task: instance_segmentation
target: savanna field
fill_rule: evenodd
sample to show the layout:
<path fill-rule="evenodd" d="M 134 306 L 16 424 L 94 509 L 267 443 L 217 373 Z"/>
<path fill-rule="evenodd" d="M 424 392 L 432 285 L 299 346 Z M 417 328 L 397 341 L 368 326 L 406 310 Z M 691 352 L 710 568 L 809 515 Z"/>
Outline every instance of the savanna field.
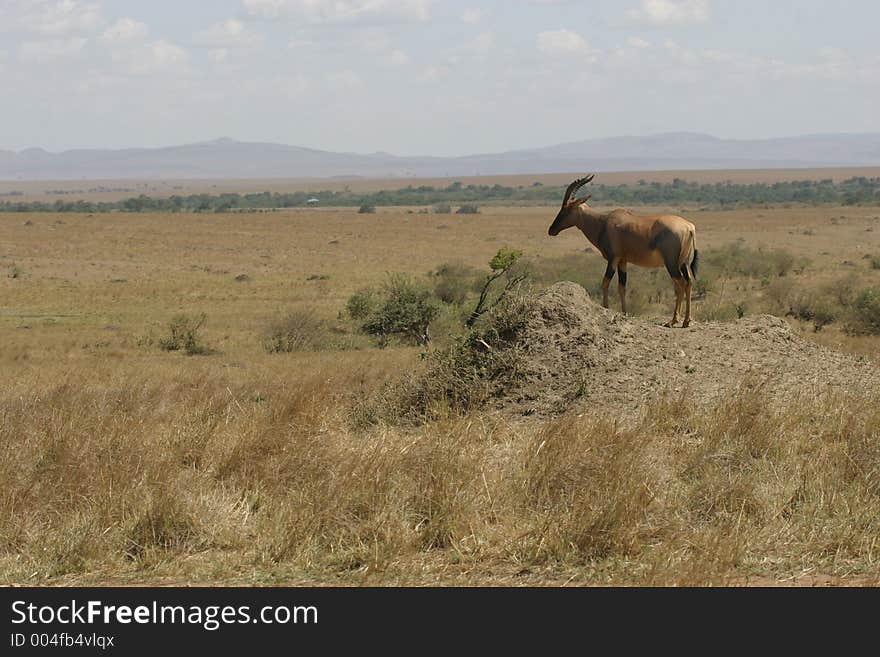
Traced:
<path fill-rule="evenodd" d="M 614 282 L 608 314 L 574 288 L 556 286 L 557 296 L 540 295 L 559 280 L 581 284 L 595 301 L 605 263 L 576 230 L 546 236 L 558 206 L 481 206 L 478 214 L 437 214 L 417 208 L 329 208 L 233 213 L 5 213 L 0 222 L 0 582 L 20 584 L 334 584 L 351 585 L 774 584 L 880 584 L 880 395 L 874 375 L 880 347 L 880 206 L 791 206 L 733 209 L 667 208 L 695 222 L 702 260 L 690 329 L 664 329 L 674 296 L 666 272 L 629 268 L 630 319 L 620 317 Z M 352 300 L 381 300 L 401 274 L 434 306 L 429 345 L 365 334 Z M 523 280 L 469 332 L 464 325 L 495 255 L 504 247 L 523 252 L 510 275 Z"/>

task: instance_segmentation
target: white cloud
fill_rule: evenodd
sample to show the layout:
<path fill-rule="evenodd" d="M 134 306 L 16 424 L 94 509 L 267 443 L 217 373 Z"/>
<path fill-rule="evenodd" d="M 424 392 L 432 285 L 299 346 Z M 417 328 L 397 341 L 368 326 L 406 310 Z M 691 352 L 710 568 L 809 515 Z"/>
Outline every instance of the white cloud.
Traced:
<path fill-rule="evenodd" d="M 1 0 L 0 5 L 0 32 L 25 32 L 60 37 L 78 33 L 92 32 L 100 28 L 105 22 L 98 3 L 78 0 Z"/>
<path fill-rule="evenodd" d="M 398 66 L 404 65 L 409 63 L 410 59 L 408 55 L 403 51 L 398 49 L 394 49 L 389 53 L 388 57 L 388 61 L 392 64 Z"/>
<path fill-rule="evenodd" d="M 227 58 L 228 54 L 228 50 L 224 48 L 218 48 L 209 50 L 208 55 L 212 62 L 219 64 L 225 62 Z"/>
<path fill-rule="evenodd" d="M 365 22 L 395 19 L 427 20 L 433 0 L 242 0 L 244 8 L 250 15 L 265 18 L 275 18 L 286 16 L 301 18 L 317 23 L 336 22 Z"/>
<path fill-rule="evenodd" d="M 54 39 L 35 41 L 24 41 L 19 47 L 19 59 L 28 62 L 44 62 L 73 56 L 80 53 L 88 40 L 82 37 L 71 37 L 63 39 Z"/>
<path fill-rule="evenodd" d="M 550 54 L 567 54 L 585 52 L 589 50 L 588 45 L 581 35 L 573 31 L 564 28 L 559 30 L 545 31 L 538 33 L 536 40 L 538 50 Z"/>
<path fill-rule="evenodd" d="M 130 47 L 116 49 L 111 54 L 112 61 L 129 73 L 136 74 L 147 74 L 160 72 L 185 70 L 189 59 L 188 53 L 184 49 L 165 40 L 160 39 L 143 44 L 137 44 Z"/>
<path fill-rule="evenodd" d="M 380 29 L 373 28 L 369 28 L 364 30 L 359 31 L 354 41 L 359 44 L 364 50 L 371 52 L 382 52 L 387 50 L 390 46 L 390 41 L 385 32 Z"/>
<path fill-rule="evenodd" d="M 708 20 L 710 12 L 708 0 L 642 0 L 640 9 L 633 9 L 628 12 L 628 16 L 632 19 L 661 25 L 666 24 L 703 22 Z"/>
<path fill-rule="evenodd" d="M 347 91 L 362 88 L 364 84 L 360 77 L 351 70 L 344 70 L 328 75 L 327 82 L 330 88 L 336 91 Z"/>
<path fill-rule="evenodd" d="M 469 24 L 474 24 L 479 22 L 483 19 L 488 16 L 490 12 L 488 10 L 481 8 L 466 8 L 462 15 L 462 22 Z"/>
<path fill-rule="evenodd" d="M 450 74 L 450 69 L 442 66 L 440 67 L 429 67 L 421 71 L 417 76 L 417 80 L 421 82 L 428 82 L 444 78 Z"/>
<path fill-rule="evenodd" d="M 110 41 L 125 41 L 142 39 L 146 37 L 149 31 L 148 27 L 145 23 L 139 22 L 130 18 L 121 18 L 103 32 L 103 39 Z"/>
<path fill-rule="evenodd" d="M 229 19 L 214 24 L 203 30 L 196 33 L 193 40 L 197 45 L 218 48 L 250 47 L 256 45 L 262 41 L 261 36 L 246 27 L 239 19 Z"/>
<path fill-rule="evenodd" d="M 640 49 L 644 49 L 650 47 L 651 43 L 648 41 L 639 37 L 631 37 L 627 39 L 627 44 L 632 47 Z"/>
<path fill-rule="evenodd" d="M 486 32 L 479 35 L 470 42 L 465 48 L 465 50 L 482 55 L 486 54 L 495 46 L 495 35 L 491 32 Z"/>

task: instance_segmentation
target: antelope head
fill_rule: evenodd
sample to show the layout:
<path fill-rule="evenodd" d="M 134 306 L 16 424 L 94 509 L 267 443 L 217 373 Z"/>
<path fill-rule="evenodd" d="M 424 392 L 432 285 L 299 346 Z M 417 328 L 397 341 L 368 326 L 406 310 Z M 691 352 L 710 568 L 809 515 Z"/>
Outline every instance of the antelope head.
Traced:
<path fill-rule="evenodd" d="M 592 195 L 578 198 L 572 198 L 576 191 L 586 184 L 592 181 L 596 174 L 592 174 L 575 180 L 568 186 L 563 199 L 561 208 L 554 221 L 548 230 L 549 236 L 556 236 L 562 231 L 575 225 L 576 210 L 579 206 L 587 201 Z"/>

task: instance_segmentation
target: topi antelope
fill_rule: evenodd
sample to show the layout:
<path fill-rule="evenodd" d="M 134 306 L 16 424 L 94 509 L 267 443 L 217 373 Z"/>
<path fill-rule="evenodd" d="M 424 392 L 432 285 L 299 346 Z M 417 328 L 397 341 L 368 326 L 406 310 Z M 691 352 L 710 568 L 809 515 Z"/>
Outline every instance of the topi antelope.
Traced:
<path fill-rule="evenodd" d="M 698 254 L 695 244 L 695 225 L 678 215 L 638 215 L 622 208 L 602 213 L 588 206 L 586 202 L 591 196 L 572 198 L 576 191 L 594 179 L 595 174 L 573 181 L 566 190 L 561 209 L 547 232 L 554 237 L 564 230 L 575 225 L 608 261 L 602 284 L 604 307 L 608 308 L 608 289 L 616 270 L 618 276 L 619 290 L 622 312 L 626 314 L 627 263 L 648 267 L 665 267 L 672 279 L 676 296 L 673 317 L 665 326 L 671 327 L 677 323 L 682 300 L 685 299 L 685 313 L 682 327 L 687 327 L 690 322 L 691 290 L 698 263 Z"/>

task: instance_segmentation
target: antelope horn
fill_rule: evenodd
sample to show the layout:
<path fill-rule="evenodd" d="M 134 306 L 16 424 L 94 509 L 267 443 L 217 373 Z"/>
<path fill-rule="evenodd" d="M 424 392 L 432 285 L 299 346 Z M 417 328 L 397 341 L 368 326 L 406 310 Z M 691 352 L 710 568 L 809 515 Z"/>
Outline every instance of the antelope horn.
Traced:
<path fill-rule="evenodd" d="M 577 179 L 570 184 L 567 189 L 562 204 L 564 205 L 568 202 L 571 196 L 582 186 L 592 181 L 596 174 L 591 174 L 581 178 Z"/>

